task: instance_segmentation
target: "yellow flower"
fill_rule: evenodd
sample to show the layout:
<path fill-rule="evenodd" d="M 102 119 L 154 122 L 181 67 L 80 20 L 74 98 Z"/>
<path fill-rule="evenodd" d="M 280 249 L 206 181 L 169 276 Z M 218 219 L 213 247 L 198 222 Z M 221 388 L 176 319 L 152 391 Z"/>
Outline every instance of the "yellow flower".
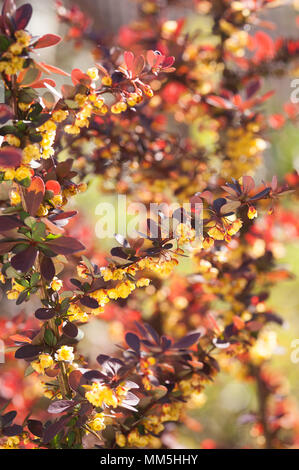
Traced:
<path fill-rule="evenodd" d="M 63 284 L 62 280 L 59 279 L 55 277 L 50 284 L 50 286 L 54 291 L 58 291 L 62 288 Z"/>
<path fill-rule="evenodd" d="M 231 236 L 235 235 L 240 229 L 242 226 L 242 221 L 239 219 L 237 219 L 237 220 L 233 222 L 227 231 L 227 233 Z"/>
<path fill-rule="evenodd" d="M 22 181 L 23 179 L 30 178 L 31 176 L 31 172 L 30 168 L 24 167 L 26 166 L 22 166 L 18 168 L 15 173 L 15 179 L 19 181 Z"/>
<path fill-rule="evenodd" d="M 73 347 L 64 345 L 59 349 L 56 351 L 55 356 L 56 361 L 62 361 L 71 363 L 74 359 Z"/>
<path fill-rule="evenodd" d="M 24 47 L 28 47 L 30 43 L 31 37 L 26 31 L 22 30 L 19 30 L 15 32 L 15 36 L 16 38 L 18 43 L 23 45 Z"/>
<path fill-rule="evenodd" d="M 23 150 L 23 162 L 25 163 L 29 163 L 33 160 L 39 160 L 41 156 L 40 153 L 39 149 L 36 145 L 32 144 L 28 144 Z"/>
<path fill-rule="evenodd" d="M 143 435 L 140 434 L 136 428 L 135 430 L 131 431 L 128 436 L 128 444 L 131 446 L 141 447 L 145 447 L 148 445 L 149 441 L 149 436 Z"/>
<path fill-rule="evenodd" d="M 111 106 L 111 112 L 114 114 L 119 114 L 127 110 L 127 104 L 125 102 L 121 101 L 118 102 Z"/>
<path fill-rule="evenodd" d="M 10 168 L 6 170 L 4 174 L 4 180 L 5 180 L 9 181 L 14 179 L 15 177 L 15 170 L 11 168 Z"/>
<path fill-rule="evenodd" d="M 90 386 L 90 390 L 85 393 L 85 396 L 88 401 L 96 407 L 109 406 L 116 408 L 118 404 L 118 400 L 113 390 L 108 387 L 107 386 L 97 382 L 95 382 Z"/>
<path fill-rule="evenodd" d="M 68 111 L 60 110 L 56 110 L 58 111 L 54 111 L 52 115 L 52 118 L 54 121 L 59 123 L 65 120 L 68 116 Z"/>
<path fill-rule="evenodd" d="M 79 93 L 77 93 L 74 98 L 76 102 L 77 102 L 79 106 L 83 106 L 85 103 L 87 99 L 87 96 Z"/>
<path fill-rule="evenodd" d="M 224 233 L 216 226 L 211 228 L 208 231 L 209 236 L 215 240 L 224 240 Z"/>
<path fill-rule="evenodd" d="M 87 70 L 87 75 L 93 80 L 98 80 L 99 77 L 98 70 L 96 67 L 92 67 Z"/>
<path fill-rule="evenodd" d="M 40 354 L 38 360 L 31 362 L 31 365 L 34 370 L 39 373 L 44 373 L 44 370 L 50 367 L 54 364 L 54 361 L 50 354 Z"/>
<path fill-rule="evenodd" d="M 66 133 L 75 135 L 80 133 L 80 128 L 74 125 L 66 125 L 64 128 L 64 130 Z"/>
<path fill-rule="evenodd" d="M 26 288 L 22 286 L 13 279 L 12 282 L 12 289 L 8 291 L 7 292 L 7 297 L 9 300 L 13 300 L 17 299 L 19 295 L 19 294 Z"/>
<path fill-rule="evenodd" d="M 69 306 L 68 313 L 70 322 L 71 321 L 78 321 L 83 323 L 87 321 L 88 321 L 89 317 L 87 313 L 81 309 L 78 305 L 74 304 L 72 304 Z"/>
<path fill-rule="evenodd" d="M 260 335 L 256 342 L 250 351 L 250 356 L 253 362 L 258 365 L 262 362 L 271 358 L 275 349 L 277 346 L 277 336 L 276 332 L 272 331 L 263 331 Z"/>
<path fill-rule="evenodd" d="M 104 86 L 111 86 L 112 84 L 112 80 L 110 76 L 104 76 L 101 81 Z"/>
<path fill-rule="evenodd" d="M 89 427 L 94 430 L 97 431 L 101 431 L 105 429 L 106 427 L 105 421 L 105 417 L 103 413 L 97 413 L 94 418 L 90 421 L 88 423 Z"/>
<path fill-rule="evenodd" d="M 18 106 L 22 111 L 26 111 L 30 108 L 31 104 L 29 103 L 30 104 L 26 103 L 20 102 L 19 101 Z"/>
<path fill-rule="evenodd" d="M 116 442 L 116 444 L 120 447 L 125 447 L 126 443 L 126 439 L 125 435 L 118 432 L 117 434 L 116 432 L 116 438 L 115 436 Z"/>
<path fill-rule="evenodd" d="M 249 219 L 253 219 L 257 217 L 258 214 L 257 211 L 254 206 L 250 206 L 248 210 L 248 211 L 247 215 Z"/>
<path fill-rule="evenodd" d="M 149 285 L 150 283 L 150 279 L 146 278 L 139 278 L 141 279 L 137 280 L 136 285 L 138 287 L 144 287 Z"/>
<path fill-rule="evenodd" d="M 20 147 L 20 144 L 21 142 L 19 138 L 12 134 L 6 134 L 5 138 L 5 142 L 6 142 L 10 145 L 16 147 Z"/>

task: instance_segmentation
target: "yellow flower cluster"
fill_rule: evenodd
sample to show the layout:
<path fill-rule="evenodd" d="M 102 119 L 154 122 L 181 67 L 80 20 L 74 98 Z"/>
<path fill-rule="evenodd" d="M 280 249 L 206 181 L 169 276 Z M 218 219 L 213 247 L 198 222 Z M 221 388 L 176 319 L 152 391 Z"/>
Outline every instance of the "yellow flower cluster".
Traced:
<path fill-rule="evenodd" d="M 55 360 L 58 361 L 62 361 L 70 363 L 72 363 L 74 359 L 73 347 L 64 345 L 61 348 L 56 351 L 55 356 Z"/>
<path fill-rule="evenodd" d="M 249 36 L 247 32 L 234 27 L 232 24 L 221 18 L 220 24 L 220 28 L 230 37 L 225 41 L 225 49 L 234 55 L 238 57 L 243 57 L 245 53 L 245 49 L 248 43 Z"/>
<path fill-rule="evenodd" d="M 9 300 L 16 300 L 19 296 L 22 291 L 26 288 L 22 286 L 13 279 L 12 280 L 12 286 L 11 290 L 7 291 L 6 295 Z"/>
<path fill-rule="evenodd" d="M 41 156 L 40 150 L 38 146 L 34 144 L 29 144 L 25 146 L 23 150 L 23 162 L 24 164 L 28 164 L 33 160 L 38 160 L 42 157 Z"/>
<path fill-rule="evenodd" d="M 56 134 L 56 131 L 57 127 L 55 122 L 51 119 L 47 121 L 41 126 L 37 129 L 42 135 L 42 141 L 40 142 L 41 152 L 41 158 L 45 158 L 46 159 L 53 155 L 54 151 L 53 146 Z"/>
<path fill-rule="evenodd" d="M 54 277 L 50 284 L 50 287 L 55 291 L 59 291 L 63 286 L 63 281 L 59 279 L 56 277 Z"/>
<path fill-rule="evenodd" d="M 234 236 L 239 231 L 242 226 L 242 222 L 239 218 L 233 222 L 231 222 L 227 219 L 226 218 L 222 218 L 223 225 L 218 224 L 213 221 L 207 224 L 209 237 L 214 240 L 225 240 L 226 242 L 230 242 L 232 236 Z"/>
<path fill-rule="evenodd" d="M 4 442 L 0 444 L 0 449 L 17 449 L 19 448 L 20 440 L 18 436 L 11 436 L 13 437 L 8 437 Z"/>
<path fill-rule="evenodd" d="M 70 305 L 67 314 L 68 312 L 69 319 L 72 323 L 72 321 L 77 321 L 83 323 L 87 322 L 89 318 L 89 317 L 88 313 L 81 309 L 79 305 L 72 303 Z"/>
<path fill-rule="evenodd" d="M 7 51 L 3 53 L 0 62 L 0 72 L 3 72 L 9 75 L 17 74 L 19 72 L 23 69 L 25 61 L 25 57 L 20 57 L 25 51 L 23 50 L 28 47 L 30 43 L 31 37 L 28 33 L 23 30 L 19 30 L 15 32 L 15 37 L 16 41 L 10 45 Z"/>
<path fill-rule="evenodd" d="M 258 134 L 260 130 L 260 126 L 256 123 L 252 122 L 247 124 L 246 126 L 242 126 L 231 128 L 227 131 L 227 138 L 225 154 L 228 158 L 223 163 L 224 178 L 239 177 L 245 174 L 250 174 L 257 168 L 260 163 L 261 152 L 266 149 L 266 143 Z"/>
<path fill-rule="evenodd" d="M 15 170 L 12 168 L 0 170 L 5 174 L 3 176 L 5 181 L 11 181 L 15 180 L 15 181 L 19 182 L 27 178 L 31 178 L 32 174 L 32 170 L 29 168 L 23 165 L 20 166 L 20 167 Z"/>
<path fill-rule="evenodd" d="M 12 146 L 16 147 L 20 147 L 21 143 L 21 142 L 19 138 L 12 134 L 6 134 L 4 138 L 4 142 L 5 142 Z"/>
<path fill-rule="evenodd" d="M 101 431 L 105 429 L 106 428 L 105 419 L 105 415 L 102 413 L 98 413 L 87 423 L 90 428 L 95 431 Z"/>
<path fill-rule="evenodd" d="M 268 360 L 272 357 L 274 351 L 277 347 L 277 336 L 276 332 L 272 331 L 263 331 L 254 345 L 250 350 L 250 357 L 253 363 L 257 365 L 261 364 L 263 361 Z"/>
<path fill-rule="evenodd" d="M 103 115 L 107 113 L 108 109 L 103 99 L 92 92 L 89 96 L 77 93 L 74 99 L 80 108 L 80 109 L 76 114 L 74 124 L 66 125 L 64 129 L 66 133 L 75 135 L 80 133 L 80 128 L 89 127 L 89 119 L 92 113 L 99 113 Z"/>
<path fill-rule="evenodd" d="M 177 421 L 179 420 L 182 408 L 182 403 L 178 402 L 174 402 L 174 403 L 162 405 L 162 409 L 160 415 L 154 415 L 152 414 L 144 417 L 140 424 L 142 424 L 144 429 L 144 434 L 141 434 L 137 428 L 133 429 L 127 436 L 121 433 L 116 433 L 116 442 L 119 447 L 129 447 L 146 448 L 144 447 L 153 448 L 161 448 L 161 440 L 157 437 L 152 435 L 152 433 L 157 434 L 161 433 L 164 429 L 164 423 L 168 421 Z"/>
<path fill-rule="evenodd" d="M 96 407 L 104 407 L 102 406 L 115 408 L 118 406 L 119 402 L 118 398 L 115 392 L 107 386 L 98 382 L 94 382 L 91 386 L 84 386 L 89 389 L 85 394 L 86 399 L 93 405 Z"/>
<path fill-rule="evenodd" d="M 196 236 L 196 231 L 190 227 L 186 224 L 180 223 L 176 228 L 176 234 L 177 240 L 179 244 L 188 244 L 194 241 Z"/>
<path fill-rule="evenodd" d="M 42 353 L 44 354 L 40 354 L 38 360 L 32 361 L 31 364 L 32 368 L 37 372 L 40 374 L 43 374 L 45 370 L 46 369 L 52 367 L 54 363 L 54 361 L 50 354 Z"/>

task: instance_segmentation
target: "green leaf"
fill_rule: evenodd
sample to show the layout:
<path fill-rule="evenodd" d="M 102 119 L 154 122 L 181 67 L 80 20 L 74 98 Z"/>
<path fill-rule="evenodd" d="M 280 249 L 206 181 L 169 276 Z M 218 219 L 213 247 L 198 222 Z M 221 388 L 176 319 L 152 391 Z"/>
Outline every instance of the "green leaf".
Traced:
<path fill-rule="evenodd" d="M 48 328 L 47 330 L 46 328 L 44 335 L 44 339 L 46 343 L 47 344 L 52 347 L 53 345 L 54 347 L 57 343 L 57 340 L 52 330 Z"/>
<path fill-rule="evenodd" d="M 30 281 L 30 286 L 36 286 L 37 282 L 38 283 L 40 279 L 40 274 L 36 272 L 32 274 Z"/>
<path fill-rule="evenodd" d="M 33 367 L 30 365 L 26 368 L 26 369 L 24 373 L 25 378 L 26 377 L 32 374 L 34 371 Z"/>
<path fill-rule="evenodd" d="M 7 37 L 2 35 L 0 37 L 0 51 L 2 52 L 7 51 L 8 48 L 13 41 Z"/>
<path fill-rule="evenodd" d="M 37 241 L 41 241 L 45 238 L 46 232 L 45 234 L 46 227 L 44 223 L 40 222 L 37 223 L 36 222 L 32 228 L 32 236 L 33 240 Z"/>
<path fill-rule="evenodd" d="M 36 219 L 34 217 L 30 216 L 25 218 L 24 222 L 28 227 L 32 229 L 34 225 L 35 223 L 36 225 Z"/>

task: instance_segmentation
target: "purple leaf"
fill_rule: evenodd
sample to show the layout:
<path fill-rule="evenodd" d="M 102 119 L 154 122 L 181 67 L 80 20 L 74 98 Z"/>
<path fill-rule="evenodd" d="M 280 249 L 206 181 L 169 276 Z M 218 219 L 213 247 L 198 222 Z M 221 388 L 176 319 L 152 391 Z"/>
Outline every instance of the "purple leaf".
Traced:
<path fill-rule="evenodd" d="M 51 258 L 47 257 L 44 256 L 42 260 L 40 268 L 41 270 L 41 274 L 47 281 L 51 281 L 53 278 L 55 274 L 55 269 L 53 261 L 52 262 Z"/>
<path fill-rule="evenodd" d="M 125 339 L 129 347 L 135 351 L 135 352 L 139 353 L 140 349 L 140 340 L 138 336 L 135 334 L 130 332 L 126 334 Z"/>
<path fill-rule="evenodd" d="M 9 426 L 13 421 L 15 418 L 17 414 L 17 412 L 15 411 L 11 411 L 1 416 L 0 421 L 3 427 Z"/>
<path fill-rule="evenodd" d="M 197 342 L 199 338 L 201 335 L 201 333 L 191 333 L 193 334 L 186 335 L 186 336 L 182 338 L 173 345 L 172 348 L 177 349 L 183 349 L 188 348 Z"/>
<path fill-rule="evenodd" d="M 18 349 L 15 353 L 15 358 L 20 359 L 30 359 L 36 357 L 41 351 L 41 346 L 35 345 L 27 344 Z"/>
<path fill-rule="evenodd" d="M 27 426 L 30 432 L 34 435 L 38 437 L 42 437 L 43 433 L 43 426 L 41 422 L 37 420 L 31 420 L 31 419 L 27 421 Z"/>
<path fill-rule="evenodd" d="M 71 338 L 75 338 L 78 334 L 78 328 L 74 323 L 68 322 L 63 326 L 63 331 L 65 335 Z"/>
<path fill-rule="evenodd" d="M 83 375 L 79 370 L 74 370 L 70 373 L 69 378 L 69 384 L 71 388 L 75 391 L 77 391 L 81 383 L 81 382 Z"/>
<path fill-rule="evenodd" d="M 99 305 L 96 299 L 92 298 L 88 296 L 84 296 L 80 299 L 80 303 L 85 306 L 92 309 L 96 309 L 100 306 Z"/>
<path fill-rule="evenodd" d="M 33 265 L 35 261 L 37 254 L 37 250 L 35 246 L 31 245 L 29 245 L 26 249 L 20 252 L 14 256 L 11 260 L 11 264 L 15 269 L 20 271 L 23 272 L 27 272 Z"/>
<path fill-rule="evenodd" d="M 14 425 L 4 428 L 3 431 L 2 431 L 5 436 L 10 437 L 20 434 L 24 431 L 23 430 L 22 426 L 14 424 Z"/>
<path fill-rule="evenodd" d="M 61 419 L 50 425 L 45 429 L 43 437 L 43 442 L 46 444 L 50 442 L 58 433 L 62 431 L 67 423 L 71 418 L 70 416 L 63 416 Z"/>
<path fill-rule="evenodd" d="M 15 18 L 16 30 L 25 29 L 29 22 L 31 18 L 33 9 L 31 5 L 29 4 L 25 4 L 21 6 L 16 10 Z"/>
<path fill-rule="evenodd" d="M 40 308 L 36 310 L 35 315 L 39 320 L 48 320 L 54 317 L 56 312 L 55 313 L 55 309 L 47 308 Z"/>
<path fill-rule="evenodd" d="M 13 229 L 18 227 L 22 225 L 22 223 L 20 220 L 13 216 L 7 216 L 5 215 L 0 217 L 0 232 L 5 232 Z"/>
<path fill-rule="evenodd" d="M 0 104 L 0 124 L 2 124 L 6 123 L 9 119 L 13 118 L 14 114 L 12 109 L 8 106 L 4 104 Z"/>
<path fill-rule="evenodd" d="M 72 400 L 58 400 L 56 401 L 51 403 L 48 408 L 48 412 L 52 414 L 58 414 L 63 412 L 74 407 L 75 406 L 75 402 Z"/>
<path fill-rule="evenodd" d="M 0 166 L 6 168 L 11 167 L 15 167 L 20 166 L 22 159 L 22 154 L 21 150 L 10 146 L 6 146 L 0 149 Z"/>
<path fill-rule="evenodd" d="M 47 245 L 51 250 L 57 254 L 69 255 L 79 251 L 83 251 L 85 248 L 83 244 L 79 241 L 74 238 L 65 236 L 60 237 L 53 240 L 47 241 Z"/>

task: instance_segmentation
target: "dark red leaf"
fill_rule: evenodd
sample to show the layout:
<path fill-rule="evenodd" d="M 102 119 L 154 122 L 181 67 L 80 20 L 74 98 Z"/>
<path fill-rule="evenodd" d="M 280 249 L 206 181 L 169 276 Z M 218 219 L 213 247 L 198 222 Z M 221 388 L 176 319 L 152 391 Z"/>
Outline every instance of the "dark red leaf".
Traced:
<path fill-rule="evenodd" d="M 22 426 L 14 424 L 14 425 L 4 428 L 2 432 L 3 434 L 4 435 L 8 437 L 15 436 L 22 433 L 23 429 Z"/>
<path fill-rule="evenodd" d="M 69 384 L 71 388 L 75 391 L 77 391 L 80 385 L 83 375 L 79 370 L 73 370 L 69 375 Z"/>
<path fill-rule="evenodd" d="M 15 411 L 11 411 L 1 416 L 1 423 L 3 427 L 9 426 L 13 421 L 15 418 L 17 414 L 17 412 Z"/>
<path fill-rule="evenodd" d="M 230 101 L 219 96 L 214 95 L 210 95 L 206 98 L 206 102 L 211 105 L 217 107 L 227 109 L 231 109 L 233 108 L 233 104 Z"/>
<path fill-rule="evenodd" d="M 10 252 L 16 244 L 16 242 L 14 241 L 7 241 L 1 242 L 0 240 L 0 255 L 2 255 Z"/>
<path fill-rule="evenodd" d="M 20 359 L 31 359 L 37 356 L 41 351 L 41 346 L 28 344 L 29 345 L 25 345 L 18 349 L 15 353 L 15 358 Z"/>
<path fill-rule="evenodd" d="M 55 274 L 55 269 L 53 261 L 49 258 L 45 256 L 44 256 L 41 263 L 40 267 L 41 271 L 41 275 L 48 281 L 51 281 L 53 278 Z"/>
<path fill-rule="evenodd" d="M 51 46 L 58 44 L 61 40 L 61 37 L 57 35 L 51 34 L 47 34 L 43 36 L 33 45 L 34 49 L 41 48 L 43 48 Z"/>
<path fill-rule="evenodd" d="M 85 248 L 83 244 L 79 241 L 74 238 L 70 237 L 62 236 L 53 240 L 47 241 L 47 246 L 54 252 L 58 254 L 68 255 L 79 251 L 83 251 Z"/>
<path fill-rule="evenodd" d="M 35 216 L 38 209 L 43 200 L 45 192 L 45 185 L 42 179 L 41 178 L 36 176 L 37 177 L 33 177 L 30 185 L 24 195 L 26 204 L 27 211 L 31 216 Z"/>
<path fill-rule="evenodd" d="M 85 306 L 92 309 L 95 309 L 99 307 L 99 305 L 96 299 L 92 298 L 88 296 L 84 296 L 80 299 L 80 303 Z"/>
<path fill-rule="evenodd" d="M 264 197 L 268 196 L 271 190 L 271 188 L 269 187 L 267 188 L 266 188 L 258 193 L 252 197 L 251 196 L 250 201 L 253 201 L 264 198 Z"/>
<path fill-rule="evenodd" d="M 27 423 L 27 426 L 30 432 L 34 435 L 38 437 L 42 437 L 43 435 L 43 426 L 41 422 L 37 420 L 30 419 Z"/>
<path fill-rule="evenodd" d="M 186 335 L 186 336 L 182 338 L 173 345 L 172 348 L 177 349 L 184 349 L 189 347 L 196 343 L 201 335 L 201 333 L 191 333 L 193 334 Z"/>
<path fill-rule="evenodd" d="M 81 84 L 86 85 L 90 85 L 91 81 L 90 77 L 79 69 L 73 69 L 71 73 L 71 78 L 74 85 Z"/>
<path fill-rule="evenodd" d="M 22 160 L 22 154 L 21 150 L 10 146 L 6 146 L 0 149 L 0 166 L 6 168 L 12 167 L 16 167 L 20 165 Z"/>
<path fill-rule="evenodd" d="M 56 401 L 51 403 L 48 408 L 48 412 L 52 414 L 58 414 L 63 412 L 75 406 L 75 402 L 72 400 L 58 400 Z"/>
<path fill-rule="evenodd" d="M 4 124 L 5 123 L 14 116 L 13 110 L 8 106 L 4 104 L 0 104 L 0 124 Z"/>
<path fill-rule="evenodd" d="M 14 256 L 11 260 L 11 264 L 14 268 L 14 269 L 18 270 L 22 272 L 27 272 L 33 265 L 35 261 L 37 254 L 37 249 L 33 245 L 29 245 L 26 249 L 20 252 Z"/>
<path fill-rule="evenodd" d="M 129 347 L 138 353 L 140 350 L 140 341 L 139 337 L 135 334 L 130 332 L 128 332 L 125 337 L 125 339 Z"/>
<path fill-rule="evenodd" d="M 78 328 L 74 323 L 68 322 L 63 326 L 63 331 L 65 335 L 71 338 L 76 338 L 76 337 L 78 334 Z"/>
<path fill-rule="evenodd" d="M 64 416 L 54 423 L 50 425 L 45 429 L 43 437 L 43 442 L 46 444 L 50 442 L 58 433 L 62 431 L 67 423 L 71 418 L 70 416 Z"/>
<path fill-rule="evenodd" d="M 13 216 L 7 216 L 5 215 L 0 217 L 0 232 L 5 232 L 13 229 L 18 227 L 22 225 L 22 223 L 20 220 Z"/>
<path fill-rule="evenodd" d="M 15 15 L 16 9 L 15 1 L 13 0 L 5 0 L 2 9 L 2 15 L 8 17 L 12 17 Z"/>
<path fill-rule="evenodd" d="M 55 309 L 47 308 L 40 308 L 35 311 L 35 316 L 40 320 L 48 320 L 54 317 L 55 315 Z"/>
<path fill-rule="evenodd" d="M 16 10 L 15 18 L 16 30 L 25 29 L 29 22 L 31 18 L 33 9 L 31 5 L 29 4 L 25 4 L 21 6 Z"/>

